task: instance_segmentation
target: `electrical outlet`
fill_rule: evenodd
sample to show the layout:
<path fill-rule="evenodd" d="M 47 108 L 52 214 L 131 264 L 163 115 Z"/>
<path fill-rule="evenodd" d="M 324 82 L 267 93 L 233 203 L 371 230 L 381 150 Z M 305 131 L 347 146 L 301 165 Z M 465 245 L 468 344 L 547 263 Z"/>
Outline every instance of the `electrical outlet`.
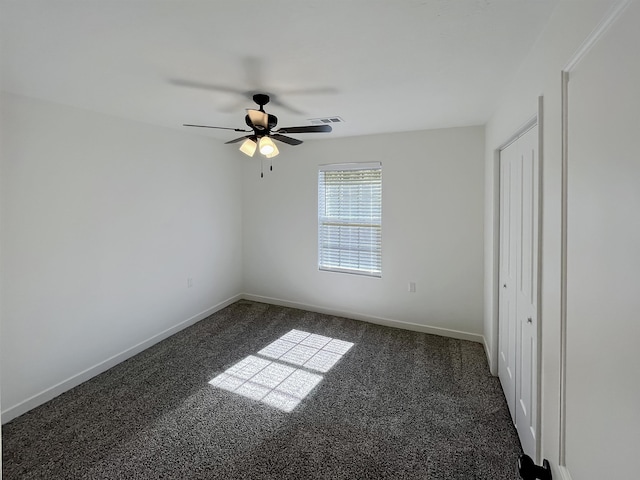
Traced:
<path fill-rule="evenodd" d="M 193 287 L 193 279 L 191 278 L 187 278 L 187 287 L 189 288 Z"/>
<path fill-rule="evenodd" d="M 409 282 L 408 287 L 408 291 L 411 293 L 415 293 L 416 291 L 416 283 L 414 282 Z"/>

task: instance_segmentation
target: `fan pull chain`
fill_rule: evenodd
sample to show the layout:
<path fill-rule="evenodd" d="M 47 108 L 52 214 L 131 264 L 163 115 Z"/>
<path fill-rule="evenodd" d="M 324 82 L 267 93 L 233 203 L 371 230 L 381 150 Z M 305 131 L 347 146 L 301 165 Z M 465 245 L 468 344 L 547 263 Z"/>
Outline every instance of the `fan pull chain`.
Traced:
<path fill-rule="evenodd" d="M 263 160 L 261 157 L 261 178 L 263 178 L 264 177 L 263 172 Z"/>
<path fill-rule="evenodd" d="M 270 171 L 273 171 L 273 161 L 274 160 L 270 159 Z"/>

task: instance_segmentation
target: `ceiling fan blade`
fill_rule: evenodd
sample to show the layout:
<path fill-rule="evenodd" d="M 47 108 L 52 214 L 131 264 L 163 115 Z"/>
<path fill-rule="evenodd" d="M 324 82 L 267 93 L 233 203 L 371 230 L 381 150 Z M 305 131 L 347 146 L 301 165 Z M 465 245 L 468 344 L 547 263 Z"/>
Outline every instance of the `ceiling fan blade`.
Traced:
<path fill-rule="evenodd" d="M 206 128 L 230 130 L 240 132 L 250 132 L 250 130 L 240 129 L 237 128 L 223 127 L 212 126 L 204 125 L 184 124 L 183 125 L 183 126 L 192 127 Z"/>
<path fill-rule="evenodd" d="M 292 113 L 300 115 L 304 114 L 305 113 L 283 102 L 276 96 L 272 94 L 271 97 L 271 103 L 279 107 L 287 110 Z"/>
<path fill-rule="evenodd" d="M 338 93 L 338 89 L 334 87 L 310 87 L 312 88 L 300 89 L 292 89 L 279 92 L 284 95 L 290 95 L 295 94 L 299 95 L 320 94 L 333 94 Z"/>
<path fill-rule="evenodd" d="M 219 91 L 223 92 L 240 94 L 244 94 L 243 90 L 237 88 L 221 85 L 212 84 L 203 82 L 194 81 L 179 79 L 169 79 L 169 83 L 179 86 L 206 90 Z"/>
<path fill-rule="evenodd" d="M 303 141 L 290 137 L 279 134 L 272 134 L 271 137 L 272 138 L 288 144 L 291 145 L 298 145 L 302 143 L 303 143 Z"/>
<path fill-rule="evenodd" d="M 252 124 L 257 127 L 263 127 L 265 130 L 268 126 L 269 121 L 268 116 L 265 112 L 253 109 L 247 109 L 247 113 L 250 119 Z"/>
<path fill-rule="evenodd" d="M 286 133 L 290 134 L 295 133 L 306 133 L 327 132 L 327 133 L 332 131 L 332 127 L 329 125 L 311 125 L 309 126 L 286 127 L 278 129 L 278 133 Z"/>
<path fill-rule="evenodd" d="M 224 143 L 226 144 L 231 144 L 239 142 L 246 139 L 253 138 L 253 135 L 246 135 L 248 136 L 244 136 L 228 141 Z"/>

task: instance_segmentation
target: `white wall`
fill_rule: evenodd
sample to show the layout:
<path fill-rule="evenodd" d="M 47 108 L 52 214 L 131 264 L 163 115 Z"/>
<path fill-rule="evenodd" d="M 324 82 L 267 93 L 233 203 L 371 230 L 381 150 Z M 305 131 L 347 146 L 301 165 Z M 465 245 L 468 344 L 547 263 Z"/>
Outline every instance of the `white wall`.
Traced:
<path fill-rule="evenodd" d="M 2 94 L 1 235 L 2 253 L 1 346 L 3 422 L 12 418 L 126 357 L 176 329 L 181 322 L 197 320 L 241 292 L 242 258 L 241 162 L 218 142 L 200 136 L 147 125 L 13 95 Z M 193 288 L 187 288 L 187 278 L 193 278 Z"/>
<path fill-rule="evenodd" d="M 244 270 L 245 292 L 255 297 L 288 304 L 396 325 L 412 324 L 415 329 L 454 335 L 481 341 L 483 305 L 483 127 L 469 127 L 305 142 L 303 147 L 282 146 L 281 155 L 274 160 L 274 170 L 261 179 L 259 161 L 247 163 L 244 172 Z M 320 271 L 317 267 L 317 178 L 319 164 L 379 160 L 383 166 L 383 272 L 382 279 Z M 408 293 L 409 281 L 416 282 L 416 293 Z"/>
<path fill-rule="evenodd" d="M 542 326 L 542 457 L 548 458 L 552 465 L 554 478 L 568 478 L 558 468 L 559 457 L 560 375 L 561 199 L 561 71 L 611 8 L 612 2 L 585 1 L 581 2 L 560 2 L 547 27 L 519 71 L 486 127 L 485 228 L 485 333 L 491 352 L 492 368 L 497 367 L 497 306 L 495 294 L 496 289 L 497 207 L 496 193 L 497 189 L 495 150 L 536 112 L 536 102 L 539 95 L 544 96 L 543 136 L 542 249 L 542 272 L 540 321 Z M 581 440 L 597 444 L 599 452 L 603 452 L 612 447 L 596 436 L 587 436 Z M 605 422 L 608 412 L 594 411 L 590 422 Z M 622 395 L 624 379 L 619 378 L 614 383 Z M 591 357 L 605 352 L 585 351 Z M 582 373 L 588 382 L 590 372 L 586 370 Z M 637 96 L 637 89 L 631 89 L 628 93 Z M 632 42 L 618 47 L 631 48 Z M 615 466 L 610 472 L 617 479 Z"/>

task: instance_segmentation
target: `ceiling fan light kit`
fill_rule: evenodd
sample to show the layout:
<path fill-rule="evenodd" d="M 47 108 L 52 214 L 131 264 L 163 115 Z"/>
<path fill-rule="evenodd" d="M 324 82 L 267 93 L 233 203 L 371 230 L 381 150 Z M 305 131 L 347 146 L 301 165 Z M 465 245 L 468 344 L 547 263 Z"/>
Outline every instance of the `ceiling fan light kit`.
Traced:
<path fill-rule="evenodd" d="M 276 155 L 276 147 L 272 140 L 268 136 L 264 136 L 260 138 L 259 145 L 260 153 L 268 158 Z"/>
<path fill-rule="evenodd" d="M 278 155 L 279 153 L 279 151 L 275 145 L 274 143 L 274 149 L 272 153 L 265 155 L 265 157 L 270 159 Z"/>
<path fill-rule="evenodd" d="M 257 148 L 257 144 L 254 140 L 249 138 L 244 141 L 240 147 L 239 150 L 250 157 L 253 157 Z"/>
<path fill-rule="evenodd" d="M 275 129 L 278 120 L 275 115 L 267 114 L 264 110 L 264 106 L 271 100 L 267 94 L 254 94 L 253 99 L 260 109 L 246 109 L 245 122 L 252 130 L 204 125 L 184 124 L 182 126 L 205 128 L 223 129 L 251 133 L 224 143 L 231 144 L 244 140 L 239 149 L 244 154 L 253 157 L 257 149 L 264 156 L 270 159 L 278 155 L 279 151 L 272 139 L 291 145 L 300 145 L 302 141 L 283 134 L 331 132 L 333 128 L 329 125 L 315 125 L 290 127 Z"/>

